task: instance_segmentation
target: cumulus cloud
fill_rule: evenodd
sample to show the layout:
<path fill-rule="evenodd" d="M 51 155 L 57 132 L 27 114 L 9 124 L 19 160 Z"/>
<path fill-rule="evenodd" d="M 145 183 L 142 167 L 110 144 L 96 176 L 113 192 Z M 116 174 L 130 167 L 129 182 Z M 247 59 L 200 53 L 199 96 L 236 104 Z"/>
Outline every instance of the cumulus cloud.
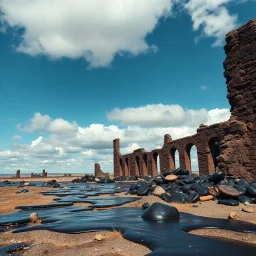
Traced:
<path fill-rule="evenodd" d="M 37 131 L 46 132 L 44 136 L 38 136 L 29 144 L 21 144 L 15 143 L 11 150 L 4 150 L 0 151 L 0 169 L 8 171 L 8 170 L 23 169 L 32 171 L 44 169 L 47 165 L 47 171 L 58 172 L 69 172 L 76 171 L 93 173 L 94 163 L 99 161 L 103 169 L 108 172 L 113 172 L 113 140 L 117 138 L 121 139 L 121 154 L 127 154 L 133 152 L 134 150 L 142 147 L 149 151 L 163 146 L 163 135 L 169 133 L 175 139 L 195 134 L 198 127 L 201 123 L 208 124 L 208 125 L 228 120 L 230 113 L 228 109 L 213 109 L 208 111 L 204 109 L 196 110 L 191 109 L 187 111 L 178 105 L 149 105 L 137 108 L 115 109 L 108 114 L 112 119 L 126 125 L 122 128 L 117 125 L 92 124 L 86 127 L 79 126 L 76 122 L 72 122 L 59 118 L 53 119 L 47 115 L 37 113 L 24 125 L 18 127 L 25 132 Z"/>
<path fill-rule="evenodd" d="M 202 28 L 202 35 L 208 37 L 215 37 L 216 41 L 214 42 L 213 46 L 218 46 L 222 45 L 226 34 L 237 27 L 237 15 L 231 15 L 225 5 L 232 0 L 189 0 L 185 6 L 191 17 L 193 24 L 193 29 L 196 31 Z"/>
<path fill-rule="evenodd" d="M 177 16 L 180 12 L 180 8 L 176 8 L 174 13 L 174 6 L 178 7 L 182 6 L 182 10 L 188 12 L 192 19 L 193 27 L 195 31 L 201 30 L 201 36 L 196 38 L 196 42 L 200 37 L 213 37 L 216 39 L 213 45 L 218 46 L 222 44 L 225 38 L 226 33 L 233 29 L 237 26 L 237 15 L 228 13 L 227 4 L 235 0 L 226 0 L 124 0 L 72 0 L 74 1 L 66 0 L 59 1 L 47 0 L 36 0 L 32 1 L 22 0 L 0 0 L 0 14 L 1 28 L 0 32 L 5 32 L 7 27 L 22 29 L 20 34 L 19 43 L 16 47 L 17 51 L 33 56 L 43 55 L 52 59 L 56 59 L 65 57 L 73 59 L 80 58 L 84 58 L 89 64 L 89 68 L 104 67 L 109 66 L 116 55 L 123 56 L 127 54 L 135 56 L 142 53 L 150 52 L 157 53 L 158 47 L 154 44 L 150 45 L 146 40 L 146 36 L 154 31 L 160 19 L 163 17 Z M 241 3 L 246 2 L 243 0 L 239 0 L 235 3 Z"/>
<path fill-rule="evenodd" d="M 41 115 L 41 113 L 35 113 L 33 117 L 33 118 L 30 119 L 28 124 L 24 125 L 18 124 L 17 127 L 20 131 L 29 132 L 40 131 L 44 131 L 49 124 L 51 120 L 51 118 L 47 115 Z"/>
<path fill-rule="evenodd" d="M 111 121 L 116 121 L 123 125 L 145 127 L 149 128 L 156 127 L 193 127 L 198 126 L 202 123 L 211 123 L 214 118 L 213 113 L 218 113 L 218 118 L 226 120 L 230 114 L 228 110 L 226 109 L 221 110 L 217 109 L 214 111 L 209 111 L 209 112 L 205 109 L 194 110 L 192 109 L 185 109 L 179 105 L 168 105 L 156 104 L 135 108 L 127 108 L 122 110 L 117 108 L 107 114 L 108 120 Z"/>
<path fill-rule="evenodd" d="M 54 58 L 68 57 L 73 59 L 83 57 L 93 67 L 107 66 L 111 63 L 115 55 L 126 53 L 136 55 L 151 50 L 155 52 L 157 48 L 155 45 L 149 45 L 145 40 L 146 35 L 152 32 L 157 24 L 160 17 L 166 16 L 170 15 L 174 0 L 110 0 L 106 1 L 96 0 L 64 0 L 60 1 L 44 0 L 26 1 L 28 0 L 0 0 L 0 6 L 3 12 L 2 20 L 12 27 L 19 27 L 25 29 L 21 42 L 16 49 L 19 51 L 34 56 L 41 54 Z"/>

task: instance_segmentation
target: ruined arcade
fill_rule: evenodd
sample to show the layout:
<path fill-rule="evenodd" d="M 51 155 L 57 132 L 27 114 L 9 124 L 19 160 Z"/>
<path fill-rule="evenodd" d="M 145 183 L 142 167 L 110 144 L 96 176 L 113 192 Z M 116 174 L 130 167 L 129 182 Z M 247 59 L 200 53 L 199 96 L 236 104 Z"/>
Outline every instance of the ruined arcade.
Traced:
<path fill-rule="evenodd" d="M 120 140 L 116 138 L 113 142 L 114 152 L 114 172 L 115 176 L 151 175 L 156 177 L 157 173 L 157 158 L 159 155 L 160 163 L 160 172 L 170 169 L 178 168 L 175 165 L 175 152 L 178 150 L 180 167 L 191 171 L 191 162 L 190 151 L 192 146 L 195 145 L 197 149 L 199 171 L 200 175 L 206 175 L 215 171 L 217 168 L 238 178 L 245 178 L 249 180 L 256 180 L 256 18 L 239 28 L 228 33 L 226 37 L 226 44 L 224 48 L 226 54 L 226 58 L 223 65 L 225 70 L 224 75 L 226 79 L 227 89 L 227 95 L 231 108 L 231 116 L 228 121 L 207 126 L 202 124 L 194 135 L 175 140 L 168 134 L 164 135 L 163 147 L 149 152 L 142 148 L 135 150 L 132 154 L 121 155 L 120 150 Z"/>

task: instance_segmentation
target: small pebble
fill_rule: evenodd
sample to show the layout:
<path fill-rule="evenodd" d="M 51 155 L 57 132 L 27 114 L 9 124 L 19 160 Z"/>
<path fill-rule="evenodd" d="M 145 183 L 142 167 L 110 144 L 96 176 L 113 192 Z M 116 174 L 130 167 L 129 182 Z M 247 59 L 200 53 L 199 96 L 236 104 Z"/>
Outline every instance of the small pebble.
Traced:
<path fill-rule="evenodd" d="M 244 207 L 243 206 L 242 211 L 250 213 L 253 213 L 255 211 L 251 208 L 247 207 Z"/>

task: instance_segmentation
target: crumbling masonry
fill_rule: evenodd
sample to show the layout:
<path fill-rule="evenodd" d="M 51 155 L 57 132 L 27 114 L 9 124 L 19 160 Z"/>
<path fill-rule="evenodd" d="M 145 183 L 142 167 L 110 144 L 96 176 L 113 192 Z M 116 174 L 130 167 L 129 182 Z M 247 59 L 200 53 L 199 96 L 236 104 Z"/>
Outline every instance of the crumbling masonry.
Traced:
<path fill-rule="evenodd" d="M 113 141 L 114 151 L 114 176 L 153 175 L 157 175 L 157 158 L 159 155 L 160 161 L 160 172 L 175 168 L 175 151 L 178 150 L 179 156 L 180 167 L 185 168 L 191 171 L 190 149 L 194 144 L 197 149 L 199 171 L 200 175 L 206 175 L 215 171 L 216 167 L 238 178 L 245 178 L 251 180 L 256 179 L 256 19 L 252 19 L 246 24 L 235 30 L 228 33 L 226 37 L 226 44 L 224 48 L 226 54 L 226 58 L 224 62 L 224 75 L 226 79 L 228 93 L 227 97 L 231 106 L 231 118 L 226 122 L 220 123 L 209 126 L 204 125 L 200 125 L 195 135 L 173 140 L 169 134 L 164 135 L 164 143 L 162 148 L 153 150 L 149 152 L 142 148 L 135 150 L 132 154 L 121 155 L 120 150 L 120 142 L 118 138 Z"/>

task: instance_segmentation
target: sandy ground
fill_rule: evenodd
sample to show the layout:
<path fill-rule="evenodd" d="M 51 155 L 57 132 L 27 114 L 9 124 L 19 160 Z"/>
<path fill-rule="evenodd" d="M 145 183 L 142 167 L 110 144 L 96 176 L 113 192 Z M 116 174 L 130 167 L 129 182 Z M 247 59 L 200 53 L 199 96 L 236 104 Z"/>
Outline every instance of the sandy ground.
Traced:
<path fill-rule="evenodd" d="M 106 256 L 143 256 L 151 251 L 142 245 L 131 242 L 124 239 L 119 231 L 114 230 L 110 231 L 93 232 L 80 234 L 66 234 L 47 231 L 34 231 L 14 234 L 10 232 L 0 233 L 0 244 L 8 244 L 16 242 L 25 242 L 34 243 L 33 247 L 25 251 L 24 255 L 33 256 L 48 255 L 55 256 L 66 255 Z M 169 204 L 175 206 L 180 211 L 202 216 L 227 219 L 230 211 L 234 211 L 239 216 L 239 220 L 250 222 L 256 224 L 256 205 L 246 206 L 253 209 L 254 213 L 242 212 L 242 205 L 234 207 L 221 205 L 218 205 L 216 201 L 208 201 L 203 203 L 199 202 L 193 205 L 189 204 Z M 0 188 L 0 214 L 16 211 L 14 206 L 52 202 L 54 197 L 50 196 L 44 196 L 39 193 L 53 188 L 26 187 L 30 191 L 27 193 L 15 194 L 19 189 L 11 187 Z M 224 239 L 229 238 L 245 242 L 256 244 L 256 234 L 248 234 L 224 230 L 201 229 L 191 231 L 190 234 L 212 237 L 219 239 Z M 119 207 L 139 207 L 146 202 L 150 203 L 157 202 L 168 204 L 161 199 L 154 196 L 147 196 L 138 201 L 127 204 Z M 101 241 L 96 241 L 95 236 L 100 233 L 103 238 Z M 132 197 L 124 193 L 120 193 L 115 196 Z M 90 204 L 79 203 L 74 205 L 86 206 Z M 102 195 L 96 198 L 103 197 L 107 197 L 110 195 Z"/>
<path fill-rule="evenodd" d="M 21 178 L 17 178 L 12 176 L 0 176 L 0 182 L 5 181 L 3 180 L 8 180 L 12 182 L 19 182 L 23 180 L 29 182 L 37 181 L 41 181 L 46 182 L 55 179 L 59 182 L 69 182 L 77 178 L 80 178 L 84 176 L 84 174 L 72 174 L 72 176 L 66 176 L 59 174 L 61 175 L 47 175 L 49 176 L 44 178 L 42 177 L 38 177 L 34 178 L 34 176 L 32 179 L 30 175 L 22 175 Z"/>

